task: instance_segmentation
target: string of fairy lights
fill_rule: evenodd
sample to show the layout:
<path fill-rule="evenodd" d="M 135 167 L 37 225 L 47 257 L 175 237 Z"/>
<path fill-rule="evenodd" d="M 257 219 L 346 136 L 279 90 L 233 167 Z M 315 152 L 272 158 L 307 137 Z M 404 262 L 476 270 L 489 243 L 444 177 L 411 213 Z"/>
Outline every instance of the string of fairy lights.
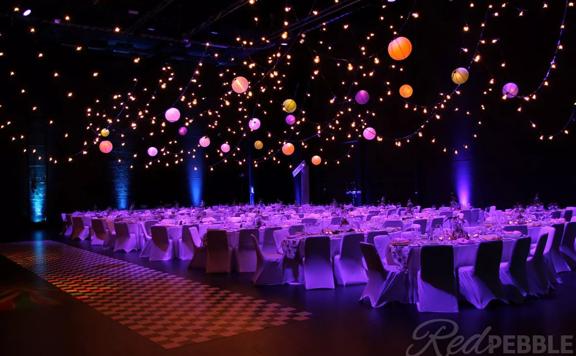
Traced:
<path fill-rule="evenodd" d="M 188 76 L 169 63 L 162 64 L 154 81 L 150 79 L 151 68 L 141 69 L 145 60 L 138 56 L 127 59 L 126 66 L 139 66 L 141 74 L 128 76 L 126 89 L 95 98 L 82 98 L 89 103 L 84 109 L 84 129 L 80 130 L 60 126 L 64 120 L 48 119 L 48 127 L 57 127 L 66 142 L 76 134 L 81 147 L 68 147 L 67 153 L 49 152 L 43 154 L 28 146 L 26 131 L 13 119 L 2 118 L 2 111 L 8 103 L 0 103 L 0 132 L 6 132 L 10 141 L 20 144 L 24 153 L 54 165 L 70 163 L 95 153 L 109 154 L 119 149 L 130 151 L 130 169 L 140 164 L 145 168 L 178 166 L 186 163 L 188 158 L 202 157 L 210 171 L 229 165 L 260 167 L 267 163 L 293 168 L 294 157 L 308 160 L 314 166 L 338 165 L 350 158 L 362 140 L 402 147 L 413 142 L 428 142 L 446 153 L 457 155 L 471 147 L 484 123 L 482 119 L 494 97 L 507 102 L 518 102 L 517 112 L 522 113 L 525 106 L 539 99 L 541 91 L 549 87 L 566 46 L 565 40 L 572 1 L 564 1 L 558 32 L 547 70 L 533 89 L 525 90 L 513 82 L 502 83 L 496 78 L 512 64 L 489 53 L 491 47 L 501 45 L 502 40 L 490 31 L 492 21 L 513 17 L 524 17 L 527 11 L 506 0 L 482 2 L 468 1 L 469 16 L 480 18 L 478 23 L 463 17 L 463 45 L 455 48 L 465 59 L 448 77 L 452 82 L 449 90 L 442 82 L 433 102 L 426 104 L 415 102 L 412 95 L 417 91 L 404 77 L 410 70 L 410 60 L 413 49 L 419 47 L 405 35 L 407 26 L 415 27 L 426 14 L 419 10 L 419 0 L 412 0 L 404 13 L 392 20 L 388 13 L 400 2 L 365 2 L 357 0 L 336 0 L 324 9 L 307 4 L 304 17 L 296 15 L 296 4 L 288 1 L 281 5 L 280 28 L 252 40 L 238 35 L 234 40 L 240 51 L 262 48 L 243 56 L 232 56 L 224 66 L 213 65 L 223 57 L 221 48 L 208 42 Z M 464 143 L 451 144 L 433 128 L 449 114 L 469 120 L 473 128 Z M 8 59 L 16 60 L 20 54 L 7 52 L 0 43 L 0 70 L 18 87 L 16 94 L 29 99 L 32 112 L 43 112 L 26 85 L 18 83 L 19 71 Z M 379 112 L 390 105 L 397 105 L 406 113 L 413 128 L 406 132 L 378 132 Z M 455 99 L 468 95 L 466 83 L 470 76 L 475 76 L 480 62 L 490 74 L 478 108 L 462 107 Z M 528 120 L 541 142 L 568 134 L 575 119 L 575 105 L 567 120 L 556 131 L 545 133 L 533 118 Z M 243 9 L 257 31 L 263 23 L 257 0 L 248 0 Z M 81 96 L 81 91 L 70 87 L 51 99 L 71 101 Z M 373 18 L 377 26 L 352 30 L 357 19 Z M 51 57 L 50 49 L 44 48 L 33 55 L 37 61 L 47 62 Z M 54 82 L 67 76 L 66 69 L 60 68 L 47 73 Z M 346 41 L 335 41 L 334 36 L 352 34 L 359 40 L 352 45 Z M 69 50 L 79 55 L 87 55 L 89 49 L 81 42 Z M 32 10 L 14 6 L 14 16 L 29 17 Z M 37 36 L 42 27 L 30 25 L 25 28 L 29 36 Z M 92 70 L 86 75 L 95 81 L 103 77 L 103 70 Z M 541 1 L 542 12 L 558 5 Z M 72 24 L 71 15 L 64 15 L 58 21 Z M 381 83 L 377 91 L 368 89 L 373 82 Z M 109 31 L 121 34 L 123 29 L 114 25 Z M 306 68 L 304 76 L 294 70 L 295 66 Z M 484 58 L 499 63 L 491 69 Z M 0 41 L 11 35 L 3 32 Z M 471 34 L 477 36 L 470 47 Z M 126 158 L 114 157 L 120 162 Z"/>

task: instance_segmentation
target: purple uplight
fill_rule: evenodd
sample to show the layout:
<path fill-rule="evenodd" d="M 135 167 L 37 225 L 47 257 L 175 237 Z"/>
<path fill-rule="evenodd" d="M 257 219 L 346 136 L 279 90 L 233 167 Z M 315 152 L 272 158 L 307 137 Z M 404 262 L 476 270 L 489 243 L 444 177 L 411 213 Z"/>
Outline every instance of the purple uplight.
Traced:
<path fill-rule="evenodd" d="M 471 207 L 471 190 L 472 186 L 471 165 L 471 160 L 458 160 L 453 162 L 454 166 L 454 177 L 456 189 L 456 192 L 460 206 L 463 208 L 467 208 Z"/>

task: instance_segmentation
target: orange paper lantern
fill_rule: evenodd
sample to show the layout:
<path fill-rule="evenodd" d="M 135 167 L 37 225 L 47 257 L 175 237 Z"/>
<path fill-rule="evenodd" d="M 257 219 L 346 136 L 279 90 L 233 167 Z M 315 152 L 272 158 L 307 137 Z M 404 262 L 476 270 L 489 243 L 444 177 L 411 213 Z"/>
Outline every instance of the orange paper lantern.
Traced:
<path fill-rule="evenodd" d="M 389 43 L 388 48 L 388 52 L 390 57 L 395 60 L 398 61 L 404 60 L 410 56 L 412 49 L 412 45 L 409 39 L 405 37 L 397 37 Z"/>
<path fill-rule="evenodd" d="M 322 161 L 321 157 L 317 155 L 314 155 L 311 159 L 311 163 L 316 166 L 320 165 Z"/>
<path fill-rule="evenodd" d="M 413 88 L 408 84 L 404 84 L 399 88 L 399 92 L 401 96 L 401 97 L 406 98 L 406 99 L 411 97 L 413 93 Z"/>
<path fill-rule="evenodd" d="M 294 145 L 291 143 L 285 143 L 282 147 L 282 151 L 284 155 L 289 156 L 293 154 L 295 149 Z"/>

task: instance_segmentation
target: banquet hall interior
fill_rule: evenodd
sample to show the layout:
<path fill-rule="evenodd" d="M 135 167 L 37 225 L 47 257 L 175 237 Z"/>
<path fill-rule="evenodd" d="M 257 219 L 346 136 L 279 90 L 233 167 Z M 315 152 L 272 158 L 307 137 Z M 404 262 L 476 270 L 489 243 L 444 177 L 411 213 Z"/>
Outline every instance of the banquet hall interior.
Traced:
<path fill-rule="evenodd" d="M 0 6 L 0 162 L 5 171 L 1 176 L 0 291 L 0 355 L 375 355 L 576 354 L 576 139 L 576 8 L 571 0 L 311 0 L 214 0 L 207 2 L 176 0 L 4 0 Z"/>

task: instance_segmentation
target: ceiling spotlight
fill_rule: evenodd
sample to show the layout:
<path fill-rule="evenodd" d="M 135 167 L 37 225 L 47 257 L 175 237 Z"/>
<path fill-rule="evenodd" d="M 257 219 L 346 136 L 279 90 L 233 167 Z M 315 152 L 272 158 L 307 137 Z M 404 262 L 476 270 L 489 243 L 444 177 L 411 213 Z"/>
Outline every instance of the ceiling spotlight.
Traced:
<path fill-rule="evenodd" d="M 30 15 L 32 11 L 31 9 L 27 9 L 22 13 L 23 17 L 24 15 L 25 17 Z"/>

